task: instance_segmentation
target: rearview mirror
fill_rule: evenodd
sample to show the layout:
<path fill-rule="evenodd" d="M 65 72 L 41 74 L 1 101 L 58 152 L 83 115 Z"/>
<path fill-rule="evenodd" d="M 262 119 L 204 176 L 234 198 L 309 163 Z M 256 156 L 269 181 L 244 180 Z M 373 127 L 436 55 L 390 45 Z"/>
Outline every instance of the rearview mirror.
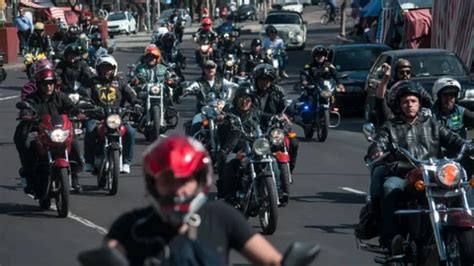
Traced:
<path fill-rule="evenodd" d="M 20 103 L 19 101 L 16 105 L 16 108 L 21 110 L 26 109 L 32 109 L 31 105 L 29 103 L 22 101 Z"/>
<path fill-rule="evenodd" d="M 374 140 L 375 132 L 375 128 L 373 124 L 371 123 L 365 123 L 362 129 L 363 133 L 368 141 L 371 142 Z"/>
<path fill-rule="evenodd" d="M 320 246 L 318 245 L 299 242 L 294 242 L 286 251 L 283 259 L 281 265 L 284 266 L 301 266 L 310 265 L 311 263 L 316 257 L 320 250 Z"/>

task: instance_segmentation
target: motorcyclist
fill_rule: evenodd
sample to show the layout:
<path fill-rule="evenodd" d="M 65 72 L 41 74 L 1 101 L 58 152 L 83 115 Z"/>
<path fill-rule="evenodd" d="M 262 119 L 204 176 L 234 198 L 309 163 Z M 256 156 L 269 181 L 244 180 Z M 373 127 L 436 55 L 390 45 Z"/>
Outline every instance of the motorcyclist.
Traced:
<path fill-rule="evenodd" d="M 384 99 L 388 88 L 389 88 L 395 83 L 401 80 L 410 80 L 412 76 L 412 67 L 410 62 L 406 59 L 400 58 L 395 63 L 395 76 L 393 81 L 391 81 L 391 77 L 392 73 L 391 67 L 388 63 L 384 63 L 381 67 L 382 78 L 376 90 L 375 96 L 375 105 L 374 107 L 376 116 L 376 121 L 377 125 L 381 125 L 388 119 L 392 116 L 391 108 L 388 106 L 388 102 L 392 99 Z M 425 90 L 423 88 L 422 92 L 422 106 L 425 108 L 431 108 L 433 104 L 433 101 L 430 94 Z"/>
<path fill-rule="evenodd" d="M 394 116 L 380 127 L 378 132 L 368 150 L 367 158 L 374 159 L 378 158 L 385 152 L 390 151 L 390 147 L 399 147 L 407 149 L 417 160 L 426 160 L 430 158 L 440 158 L 442 147 L 452 151 L 460 149 L 465 142 L 461 137 L 446 128 L 432 117 L 422 112 L 421 113 L 422 90 L 421 86 L 415 82 L 407 80 L 403 80 L 396 83 L 391 89 L 390 93 L 393 101 L 390 105 Z M 402 197 L 407 186 L 406 182 L 403 178 L 411 167 L 403 163 L 396 155 L 384 160 L 383 164 L 385 165 L 384 172 L 383 190 L 378 190 L 377 186 L 373 187 L 371 186 L 371 197 L 377 196 L 382 199 L 382 211 L 381 242 L 384 247 L 393 250 L 399 250 L 400 237 L 393 238 L 400 233 L 400 228 L 394 213 L 402 200 Z"/>
<path fill-rule="evenodd" d="M 261 63 L 272 63 L 265 59 L 265 58 L 263 54 L 262 47 L 262 42 L 259 38 L 254 38 L 251 42 L 251 47 L 250 51 L 246 52 L 243 53 L 240 60 L 239 65 L 239 71 L 241 76 L 245 76 L 247 72 L 248 73 L 251 73 L 255 67 L 256 66 Z"/>
<path fill-rule="evenodd" d="M 39 73 L 41 71 L 45 69 L 50 69 L 54 70 L 54 65 L 47 59 L 40 59 L 39 61 L 38 59 L 30 69 L 30 71 L 32 71 L 31 75 L 31 79 L 24 85 L 21 91 L 21 101 L 25 101 L 28 96 L 36 92 L 37 90 L 35 75 L 35 73 Z"/>
<path fill-rule="evenodd" d="M 178 9 L 174 9 L 172 14 L 170 16 L 168 20 L 170 22 L 173 24 L 177 24 L 176 23 L 179 17 L 179 11 Z"/>
<path fill-rule="evenodd" d="M 446 127 L 466 139 L 466 128 L 474 126 L 474 112 L 471 111 L 457 104 L 461 87 L 460 83 L 455 79 L 448 77 L 442 77 L 435 81 L 432 91 L 432 100 L 435 102 L 431 110 L 434 117 Z"/>
<path fill-rule="evenodd" d="M 237 56 L 237 58 L 241 58 L 243 45 L 241 42 L 239 38 L 240 34 L 237 30 L 232 30 L 231 32 L 226 35 L 225 33 L 223 37 L 223 39 L 220 46 L 221 51 L 224 57 L 228 54 L 233 54 Z"/>
<path fill-rule="evenodd" d="M 222 64 L 223 64 L 222 59 L 222 55 L 219 49 L 215 49 L 215 48 L 210 39 L 208 34 L 203 33 L 199 38 L 199 43 L 200 47 L 195 51 L 195 55 L 196 63 L 197 63 L 199 67 L 203 68 L 203 63 L 208 60 L 212 60 L 216 63 L 218 68 L 218 72 L 220 73 L 223 67 Z"/>
<path fill-rule="evenodd" d="M 37 91 L 27 96 L 25 100 L 35 111 L 33 112 L 29 109 L 25 109 L 20 112 L 20 117 L 21 121 L 16 128 L 14 136 L 14 141 L 19 154 L 22 167 L 20 170 L 20 176 L 26 180 L 26 186 L 24 189 L 26 193 L 33 193 L 35 188 L 35 180 L 34 167 L 37 161 L 38 152 L 36 150 L 36 144 L 28 141 L 28 133 L 36 130 L 36 125 L 35 118 L 40 118 L 44 115 L 78 114 L 80 112 L 66 95 L 56 89 L 56 78 L 54 70 L 50 68 L 45 68 L 35 73 L 35 83 Z M 77 163 L 72 165 L 72 171 L 71 175 L 72 183 L 71 190 L 79 193 L 82 189 L 78 181 L 78 173 L 82 170 L 83 164 L 80 153 L 79 146 L 75 138 L 73 139 L 71 149 L 69 156 L 70 160 Z"/>
<path fill-rule="evenodd" d="M 312 79 L 317 80 L 321 78 L 322 73 L 326 73 L 336 82 L 337 86 L 337 91 L 341 92 L 345 91 L 343 84 L 341 84 L 338 77 L 336 68 L 328 60 L 328 50 L 324 46 L 320 45 L 316 45 L 311 52 L 312 59 L 311 63 L 305 65 L 304 70 Z M 302 84 L 303 86 L 307 86 L 310 82 L 303 77 Z"/>
<path fill-rule="evenodd" d="M 200 41 L 199 39 L 203 37 L 203 36 L 207 36 L 208 37 L 210 42 L 215 44 L 218 38 L 218 34 L 212 30 L 212 20 L 208 17 L 207 17 L 203 19 L 201 24 L 202 26 L 203 27 L 199 28 L 197 32 L 193 34 L 193 38 L 196 43 L 199 43 Z"/>
<path fill-rule="evenodd" d="M 285 49 L 285 45 L 283 40 L 277 35 L 278 33 L 277 29 L 272 25 L 268 25 L 265 30 L 267 37 L 264 38 L 262 42 L 262 48 L 267 49 L 271 48 L 273 52 L 273 56 L 278 58 L 279 63 L 279 67 L 281 71 L 281 76 L 287 78 L 290 76 L 286 73 L 286 69 L 288 62 L 288 56 Z"/>
<path fill-rule="evenodd" d="M 81 32 L 80 28 L 76 25 L 71 25 L 68 30 L 67 33 L 67 38 L 65 44 L 66 45 L 71 44 L 76 42 L 79 37 L 79 36 Z"/>
<path fill-rule="evenodd" d="M 220 149 L 218 157 L 218 161 L 219 179 L 217 184 L 218 192 L 218 198 L 222 198 L 231 204 L 235 204 L 235 196 L 239 182 L 238 173 L 239 173 L 240 161 L 236 158 L 230 159 L 232 154 L 240 152 L 244 150 L 246 143 L 240 132 L 234 128 L 232 119 L 227 115 L 223 122 L 218 128 L 218 136 L 220 145 Z M 248 135 L 255 132 L 262 120 L 269 120 L 271 116 L 253 107 L 253 103 L 255 96 L 251 83 L 242 83 L 236 91 L 232 103 L 232 107 L 226 112 L 240 117 L 244 130 Z"/>
<path fill-rule="evenodd" d="M 103 55 L 96 60 L 97 77 L 93 79 L 89 92 L 90 98 L 93 104 L 102 108 L 111 107 L 123 107 L 127 101 L 133 107 L 135 112 L 141 113 L 142 109 L 134 91 L 128 86 L 126 80 L 117 76 L 118 64 L 112 55 Z M 98 139 L 97 124 L 98 120 L 90 119 L 84 123 L 85 130 L 84 145 L 85 171 L 92 171 L 94 168 L 94 156 L 98 153 L 103 152 L 100 148 L 96 150 Z M 121 173 L 130 173 L 130 164 L 133 158 L 133 148 L 135 141 L 135 129 L 125 122 L 126 132 L 123 139 L 123 163 Z"/>
<path fill-rule="evenodd" d="M 40 53 L 42 52 L 49 56 L 52 51 L 52 47 L 50 37 L 45 33 L 44 28 L 44 24 L 41 22 L 36 22 L 34 26 L 34 30 L 28 41 L 28 51 L 29 53 L 33 53 L 36 51 Z"/>
<path fill-rule="evenodd" d="M 98 57 L 108 54 L 108 51 L 102 45 L 102 35 L 99 33 L 94 33 L 91 37 L 91 41 L 90 45 L 88 49 L 88 65 L 90 66 L 94 66 L 96 61 Z"/>
<path fill-rule="evenodd" d="M 144 62 L 136 67 L 136 71 L 137 75 L 134 84 L 137 85 L 142 85 L 151 82 L 156 83 L 164 80 L 164 77 L 167 69 L 161 62 L 161 52 L 159 48 L 155 45 L 151 44 L 146 47 L 144 54 Z"/>
<path fill-rule="evenodd" d="M 62 21 L 59 25 L 59 30 L 55 32 L 51 40 L 58 43 L 66 42 L 67 38 L 67 34 L 68 28 L 67 24 L 63 22 Z"/>
<path fill-rule="evenodd" d="M 68 94 L 75 93 L 78 88 L 77 85 L 81 85 L 81 87 L 86 87 L 90 85 L 90 82 L 93 76 L 88 65 L 81 57 L 81 51 L 79 47 L 74 43 L 68 45 L 65 49 L 64 54 L 64 60 L 58 63 L 56 67 L 56 73 L 62 83 L 61 90 L 62 91 Z"/>
<path fill-rule="evenodd" d="M 182 70 L 186 68 L 186 57 L 182 53 L 179 48 L 179 43 L 177 43 L 176 38 L 174 34 L 170 32 L 164 34 L 160 41 L 161 59 L 162 64 L 167 67 L 170 67 L 171 64 L 177 64 L 173 69 L 180 79 L 180 82 L 185 81 L 185 78 L 182 72 Z M 179 85 L 176 91 L 174 91 L 173 96 L 174 100 L 179 103 L 179 97 L 182 93 L 182 89 Z"/>
<path fill-rule="evenodd" d="M 207 195 L 212 182 L 212 162 L 203 145 L 194 139 L 181 136 L 172 136 L 162 141 L 155 141 L 144 153 L 143 166 L 147 195 L 151 203 L 149 207 L 136 210 L 123 215 L 113 223 L 105 239 L 105 245 L 122 253 L 131 265 L 148 265 L 150 261 L 155 261 L 160 257 L 160 262 L 171 265 L 228 265 L 230 248 L 236 250 L 255 265 L 278 265 L 282 258 L 279 252 L 263 237 L 251 228 L 241 213 L 226 204 L 219 201 L 207 201 Z M 159 255 L 166 248 L 170 251 L 168 256 L 164 258 Z"/>
<path fill-rule="evenodd" d="M 196 95 L 196 111 L 197 115 L 193 118 L 190 133 L 191 137 L 201 128 L 201 124 L 202 120 L 200 114 L 201 108 L 207 104 L 206 98 L 209 93 L 213 92 L 218 99 L 227 100 L 222 98 L 225 94 L 228 98 L 232 93 L 232 88 L 238 85 L 227 80 L 222 77 L 216 75 L 217 71 L 217 66 L 215 62 L 211 60 L 207 60 L 209 61 L 204 62 L 204 73 L 197 81 L 192 84 L 187 88 L 185 88 L 184 95 L 192 94 Z"/>

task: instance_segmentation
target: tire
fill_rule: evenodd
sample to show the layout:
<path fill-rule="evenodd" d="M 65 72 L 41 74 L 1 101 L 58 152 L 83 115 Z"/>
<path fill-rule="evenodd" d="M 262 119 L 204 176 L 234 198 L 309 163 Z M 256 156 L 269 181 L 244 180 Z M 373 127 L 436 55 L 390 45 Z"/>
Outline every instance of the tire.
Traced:
<path fill-rule="evenodd" d="M 116 195 L 118 190 L 118 180 L 120 172 L 120 161 L 119 150 L 114 150 L 109 153 L 109 171 L 111 175 L 111 182 L 110 186 L 109 195 L 112 196 Z"/>
<path fill-rule="evenodd" d="M 329 128 L 330 118 L 329 110 L 325 110 L 324 112 L 323 121 L 322 119 L 323 124 L 321 124 L 321 120 L 319 121 L 320 125 L 317 132 L 318 141 L 320 142 L 324 142 L 326 140 L 328 133 Z"/>
<path fill-rule="evenodd" d="M 61 169 L 55 169 L 56 173 L 56 182 L 57 182 L 61 183 L 59 184 L 60 188 L 57 195 L 56 196 L 56 204 L 57 208 L 58 216 L 59 217 L 63 218 L 68 216 L 69 210 L 69 195 L 70 191 L 69 182 L 69 176 L 68 169 L 64 168 L 59 168 Z"/>
<path fill-rule="evenodd" d="M 259 215 L 260 224 L 262 229 L 262 233 L 266 235 L 272 235 L 276 230 L 278 218 L 278 195 L 276 190 L 276 186 L 273 180 L 272 176 L 267 176 L 262 178 L 260 184 L 260 196 L 264 199 L 261 201 L 261 205 Z"/>
<path fill-rule="evenodd" d="M 314 134 L 314 129 L 312 128 L 304 128 L 304 135 L 307 140 L 311 140 L 313 138 Z"/>
<path fill-rule="evenodd" d="M 474 253 L 471 251 L 474 250 L 474 230 L 470 229 L 459 229 L 455 231 L 448 231 L 445 235 L 445 241 L 447 250 L 447 254 L 448 258 L 446 265 L 460 265 L 465 266 L 474 264 Z"/>
<path fill-rule="evenodd" d="M 280 179 L 282 191 L 283 191 L 283 187 L 287 186 L 287 191 L 289 195 L 290 179 L 290 172 L 289 163 L 279 163 Z"/>
<path fill-rule="evenodd" d="M 153 141 L 159 138 L 161 130 L 161 125 L 160 127 L 161 121 L 160 107 L 156 105 L 152 107 L 153 123 L 153 133 L 152 138 L 153 136 Z"/>
<path fill-rule="evenodd" d="M 327 25 L 329 21 L 329 15 L 325 14 L 323 14 L 320 19 L 320 23 L 323 25 Z"/>

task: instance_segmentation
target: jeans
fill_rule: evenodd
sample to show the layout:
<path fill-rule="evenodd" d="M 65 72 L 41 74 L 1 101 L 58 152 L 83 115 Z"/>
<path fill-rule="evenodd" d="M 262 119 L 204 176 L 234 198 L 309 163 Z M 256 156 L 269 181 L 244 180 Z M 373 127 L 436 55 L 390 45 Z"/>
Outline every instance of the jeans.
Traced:
<path fill-rule="evenodd" d="M 23 56 L 25 54 L 28 49 L 28 44 L 29 40 L 30 32 L 29 30 L 25 31 L 18 31 L 17 33 L 19 41 L 20 48 L 20 52 Z"/>
<path fill-rule="evenodd" d="M 91 119 L 84 123 L 85 130 L 84 143 L 84 153 L 85 163 L 90 164 L 94 164 L 95 155 L 100 155 L 103 150 L 101 147 L 102 142 L 99 141 L 97 129 L 97 120 Z M 128 124 L 125 124 L 126 132 L 122 139 L 123 151 L 123 164 L 130 164 L 133 158 L 133 147 L 135 143 L 135 136 L 136 132 L 135 129 Z M 97 146 L 100 149 L 96 149 Z"/>
<path fill-rule="evenodd" d="M 277 57 L 280 70 L 282 71 L 286 71 L 286 70 L 288 63 L 288 56 L 287 54 L 283 52 L 284 53 L 282 53 Z"/>
<path fill-rule="evenodd" d="M 407 187 L 407 181 L 399 177 L 393 176 L 386 178 L 383 184 L 382 214 L 382 230 L 381 234 L 383 242 L 386 247 L 390 247 L 392 238 L 401 231 L 400 230 L 397 217 L 396 218 L 395 212 L 402 197 Z"/>

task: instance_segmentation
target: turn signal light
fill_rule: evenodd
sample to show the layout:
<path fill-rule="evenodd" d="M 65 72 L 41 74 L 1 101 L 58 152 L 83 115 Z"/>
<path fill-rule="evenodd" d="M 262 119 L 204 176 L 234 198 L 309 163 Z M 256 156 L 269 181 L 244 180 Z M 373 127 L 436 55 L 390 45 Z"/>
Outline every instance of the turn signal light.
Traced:
<path fill-rule="evenodd" d="M 470 185 L 473 189 L 474 187 L 474 178 L 471 177 L 470 181 L 469 182 Z"/>
<path fill-rule="evenodd" d="M 209 125 L 209 120 L 208 119 L 204 119 L 202 122 L 203 127 L 208 127 Z"/>
<path fill-rule="evenodd" d="M 297 134 L 296 136 L 296 132 L 292 131 L 291 130 L 288 134 L 288 137 L 291 138 L 296 138 Z"/>
<path fill-rule="evenodd" d="M 414 185 L 415 185 L 415 189 L 418 191 L 424 191 L 425 189 L 425 185 L 423 181 L 419 180 L 417 181 L 416 181 Z"/>

